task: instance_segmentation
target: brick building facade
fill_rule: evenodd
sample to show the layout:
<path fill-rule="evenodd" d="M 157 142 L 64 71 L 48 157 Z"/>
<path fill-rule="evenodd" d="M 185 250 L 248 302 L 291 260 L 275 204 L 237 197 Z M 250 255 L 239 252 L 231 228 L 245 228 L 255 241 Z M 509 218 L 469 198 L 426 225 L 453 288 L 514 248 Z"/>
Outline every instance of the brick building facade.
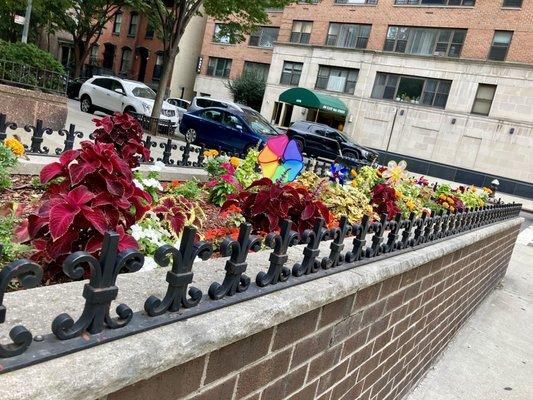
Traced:
<path fill-rule="evenodd" d="M 324 0 L 305 4 L 299 3 L 288 6 L 282 12 L 271 14 L 272 26 L 280 28 L 273 46 L 257 55 L 249 40 L 237 45 L 213 43 L 215 21 L 209 21 L 202 50 L 204 64 L 195 86 L 197 92 L 218 97 L 230 97 L 221 81 L 239 76 L 246 62 L 268 63 L 266 51 L 271 54 L 266 91 L 262 108 L 263 115 L 280 126 L 287 126 L 293 121 L 318 119 L 315 111 L 278 101 L 280 94 L 291 87 L 298 86 L 323 92 L 339 98 L 346 104 L 350 114 L 341 118 L 322 113 L 318 120 L 343 130 L 361 143 L 383 151 L 414 157 L 531 183 L 533 174 L 527 160 L 531 157 L 533 147 L 533 3 L 519 0 Z M 224 77 L 212 60 L 231 59 L 231 67 Z"/>

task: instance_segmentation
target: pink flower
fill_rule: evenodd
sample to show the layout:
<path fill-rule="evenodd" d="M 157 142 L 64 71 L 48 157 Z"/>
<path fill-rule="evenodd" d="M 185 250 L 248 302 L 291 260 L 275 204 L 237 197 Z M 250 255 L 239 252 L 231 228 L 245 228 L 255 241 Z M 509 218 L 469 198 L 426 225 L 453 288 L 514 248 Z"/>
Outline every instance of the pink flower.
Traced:
<path fill-rule="evenodd" d="M 232 164 L 228 162 L 225 162 L 221 164 L 221 167 L 225 169 L 229 175 L 230 173 L 232 176 L 235 172 L 235 168 Z"/>
<path fill-rule="evenodd" d="M 208 188 L 212 188 L 216 186 L 217 185 L 217 181 L 216 180 L 212 180 L 208 182 L 207 181 L 206 185 Z"/>
<path fill-rule="evenodd" d="M 231 184 L 235 184 L 235 180 L 233 176 L 228 173 L 229 174 L 222 175 L 221 178 L 224 181 Z"/>

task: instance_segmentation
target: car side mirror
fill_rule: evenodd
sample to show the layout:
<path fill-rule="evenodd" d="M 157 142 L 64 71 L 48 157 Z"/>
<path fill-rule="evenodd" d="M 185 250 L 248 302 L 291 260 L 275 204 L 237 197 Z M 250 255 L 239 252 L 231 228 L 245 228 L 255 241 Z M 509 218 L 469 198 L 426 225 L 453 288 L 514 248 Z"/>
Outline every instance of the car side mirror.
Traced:
<path fill-rule="evenodd" d="M 114 89 L 114 92 L 118 93 L 122 95 L 124 95 L 125 94 L 123 90 L 124 89 L 119 88 L 115 88 L 117 89 Z"/>

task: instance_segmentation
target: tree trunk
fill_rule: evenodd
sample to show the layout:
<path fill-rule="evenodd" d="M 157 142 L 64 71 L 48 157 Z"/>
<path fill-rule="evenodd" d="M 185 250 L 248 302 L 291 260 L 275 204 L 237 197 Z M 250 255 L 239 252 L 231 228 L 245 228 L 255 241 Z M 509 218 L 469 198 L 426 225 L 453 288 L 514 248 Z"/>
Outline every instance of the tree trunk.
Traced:
<path fill-rule="evenodd" d="M 176 49 L 170 48 L 168 57 L 164 61 L 162 73 L 158 85 L 157 92 L 155 101 L 151 116 L 153 118 L 159 118 L 161 113 L 163 103 L 167 87 L 173 70 L 174 60 L 177 54 L 177 45 Z"/>

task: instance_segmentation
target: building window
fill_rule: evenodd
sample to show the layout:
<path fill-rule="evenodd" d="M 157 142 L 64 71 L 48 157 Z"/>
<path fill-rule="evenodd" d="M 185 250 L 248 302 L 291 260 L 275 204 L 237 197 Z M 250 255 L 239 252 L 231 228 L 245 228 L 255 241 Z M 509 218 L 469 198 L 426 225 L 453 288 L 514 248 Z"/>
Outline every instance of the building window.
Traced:
<path fill-rule="evenodd" d="M 374 4 L 374 5 L 378 3 L 378 0 L 335 0 L 335 3 L 338 4 Z"/>
<path fill-rule="evenodd" d="M 132 12 L 131 15 L 130 23 L 128 31 L 128 36 L 135 37 L 137 34 L 139 18 L 139 16 L 136 12 Z"/>
<path fill-rule="evenodd" d="M 98 55 L 99 49 L 99 45 L 97 44 L 93 44 L 93 45 L 91 48 L 90 56 L 89 60 L 89 64 L 92 65 L 97 65 Z"/>
<path fill-rule="evenodd" d="M 515 8 L 521 8 L 522 6 L 523 1 L 521 0 L 503 0 L 503 4 L 502 7 Z"/>
<path fill-rule="evenodd" d="M 353 69 L 336 67 L 324 66 L 320 65 L 318 73 L 315 88 L 344 93 L 354 94 L 358 73 L 358 69 Z"/>
<path fill-rule="evenodd" d="M 261 27 L 251 34 L 249 41 L 250 46 L 260 47 L 271 48 L 277 39 L 279 31 L 279 28 L 275 27 Z"/>
<path fill-rule="evenodd" d="M 372 93 L 372 98 L 393 100 L 441 108 L 445 108 L 451 85 L 451 81 L 412 76 L 391 74 L 378 72 L 377 74 Z"/>
<path fill-rule="evenodd" d="M 145 35 L 145 39 L 152 39 L 154 38 L 155 30 L 154 26 L 149 20 L 146 27 Z"/>
<path fill-rule="evenodd" d="M 122 49 L 122 55 L 120 67 L 120 73 L 124 75 L 128 74 L 130 70 L 132 57 L 132 50 L 126 47 Z"/>
<path fill-rule="evenodd" d="M 471 111 L 473 114 L 477 114 L 487 116 L 489 115 L 490 110 L 494 97 L 497 86 L 488 84 L 479 84 Z"/>
<path fill-rule="evenodd" d="M 255 62 L 245 61 L 243 70 L 245 74 L 250 73 L 248 74 L 253 74 L 263 81 L 267 80 L 270 64 L 260 63 Z"/>
<path fill-rule="evenodd" d="M 298 43 L 307 44 L 309 43 L 312 27 L 312 21 L 299 21 L 295 20 L 293 23 L 292 29 L 289 42 L 294 43 Z"/>
<path fill-rule="evenodd" d="M 224 58 L 210 57 L 208 64 L 207 75 L 212 76 L 227 78 L 229 77 L 231 68 L 232 60 Z"/>
<path fill-rule="evenodd" d="M 438 56 L 459 57 L 467 32 L 465 29 L 447 29 L 389 26 L 387 36 L 384 47 L 384 51 L 421 55 Z"/>
<path fill-rule="evenodd" d="M 122 22 L 123 15 L 121 12 L 117 12 L 115 15 L 113 27 L 113 34 L 120 35 L 121 26 Z"/>
<path fill-rule="evenodd" d="M 164 55 L 162 52 L 158 52 L 157 54 L 156 52 L 156 59 L 153 71 L 152 77 L 152 81 L 159 81 L 161 77 L 164 60 Z"/>
<path fill-rule="evenodd" d="M 371 25 L 350 24 L 330 23 L 326 41 L 326 45 L 345 48 L 359 48 L 363 49 L 366 48 L 371 29 Z"/>
<path fill-rule="evenodd" d="M 491 48 L 487 59 L 491 60 L 502 61 L 506 59 L 507 54 L 512 38 L 513 32 L 505 31 L 495 31 Z"/>
<path fill-rule="evenodd" d="M 234 41 L 232 41 L 229 35 L 223 35 L 220 33 L 223 28 L 225 24 L 220 24 L 216 23 L 215 26 L 212 41 L 216 43 L 229 44 L 234 44 Z"/>
<path fill-rule="evenodd" d="M 395 5 L 418 5 L 439 6 L 475 6 L 475 0 L 395 0 Z"/>
<path fill-rule="evenodd" d="M 303 63 L 286 61 L 285 60 L 280 81 L 281 85 L 282 84 L 298 86 L 300 79 L 303 67 Z"/>

